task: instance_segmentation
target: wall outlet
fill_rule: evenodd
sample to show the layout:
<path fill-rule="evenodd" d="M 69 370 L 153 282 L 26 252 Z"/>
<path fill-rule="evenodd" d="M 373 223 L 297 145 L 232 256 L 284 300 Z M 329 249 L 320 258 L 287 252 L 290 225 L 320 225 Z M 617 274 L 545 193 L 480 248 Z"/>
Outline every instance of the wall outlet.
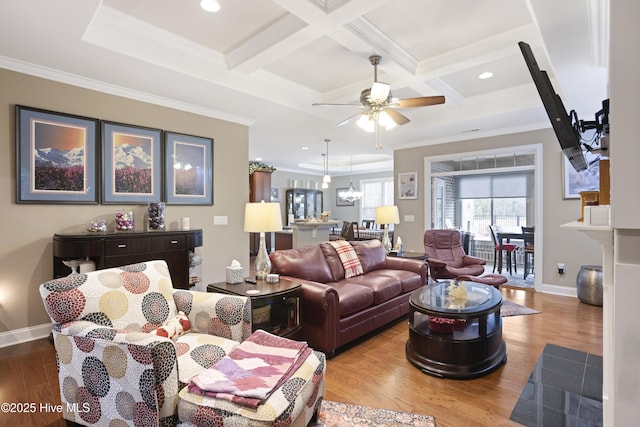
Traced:
<path fill-rule="evenodd" d="M 563 263 L 558 263 L 557 266 L 558 274 L 562 274 L 561 275 L 565 273 L 565 264 Z"/>

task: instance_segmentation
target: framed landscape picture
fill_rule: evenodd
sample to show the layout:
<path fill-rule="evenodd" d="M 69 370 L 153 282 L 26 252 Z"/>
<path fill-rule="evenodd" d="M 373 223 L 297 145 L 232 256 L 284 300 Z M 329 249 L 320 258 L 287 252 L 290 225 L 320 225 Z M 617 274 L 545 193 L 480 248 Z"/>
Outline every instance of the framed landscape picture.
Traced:
<path fill-rule="evenodd" d="M 281 191 L 280 186 L 271 186 L 270 195 L 270 201 L 273 202 L 280 202 L 281 200 Z"/>
<path fill-rule="evenodd" d="M 161 130 L 125 124 L 102 121 L 102 137 L 103 145 L 102 149 L 103 179 L 102 202 L 106 204 L 137 204 L 161 201 L 162 177 Z"/>
<path fill-rule="evenodd" d="M 169 204 L 198 205 L 213 205 L 213 139 L 170 132 L 165 132 L 165 201 Z"/>
<path fill-rule="evenodd" d="M 98 120 L 90 118 L 27 107 L 17 105 L 16 113 L 16 203 L 53 203 L 98 204 L 98 199 Z"/>
<path fill-rule="evenodd" d="M 406 173 L 399 173 L 398 176 L 399 199 L 417 199 L 417 188 L 418 172 L 408 172 Z"/>
<path fill-rule="evenodd" d="M 587 165 L 589 165 L 587 169 L 579 172 L 575 170 L 566 156 L 562 154 L 563 199 L 580 199 L 580 191 L 598 191 L 600 186 L 599 159 L 599 155 L 586 152 L 584 154 Z"/>

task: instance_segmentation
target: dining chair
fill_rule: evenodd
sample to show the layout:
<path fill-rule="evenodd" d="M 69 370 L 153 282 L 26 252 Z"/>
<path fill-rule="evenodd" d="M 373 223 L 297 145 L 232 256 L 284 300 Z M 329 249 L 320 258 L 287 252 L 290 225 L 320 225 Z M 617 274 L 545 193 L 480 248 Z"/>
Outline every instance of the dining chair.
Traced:
<path fill-rule="evenodd" d="M 366 229 L 374 229 L 375 225 L 375 220 L 371 219 L 364 219 L 366 220 L 362 220 L 362 226 Z"/>
<path fill-rule="evenodd" d="M 524 227 L 523 225 L 522 229 L 524 244 L 524 271 L 523 278 L 526 279 L 529 274 L 534 274 L 534 266 L 535 244 L 534 235 L 535 227 Z"/>
<path fill-rule="evenodd" d="M 503 257 L 506 253 L 506 264 L 509 274 L 517 273 L 517 258 L 516 253 L 519 248 L 518 245 L 511 243 L 503 243 L 502 246 L 498 234 L 498 230 L 496 225 L 489 225 L 494 245 L 494 260 L 493 273 L 498 269 L 498 273 L 502 273 Z M 512 270 L 512 260 L 513 262 L 513 273 Z"/>
<path fill-rule="evenodd" d="M 344 240 L 351 241 L 355 240 L 353 223 L 349 221 L 343 221 L 343 225 L 341 233 L 341 236 Z"/>

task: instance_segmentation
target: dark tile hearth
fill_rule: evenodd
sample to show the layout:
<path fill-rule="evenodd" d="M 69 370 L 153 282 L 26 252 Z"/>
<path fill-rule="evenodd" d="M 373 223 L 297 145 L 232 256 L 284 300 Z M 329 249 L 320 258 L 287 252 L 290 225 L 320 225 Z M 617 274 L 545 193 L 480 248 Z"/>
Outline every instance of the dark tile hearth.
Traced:
<path fill-rule="evenodd" d="M 602 426 L 602 357 L 576 350 L 547 343 L 513 410 L 510 419 L 528 427 L 541 426 Z"/>

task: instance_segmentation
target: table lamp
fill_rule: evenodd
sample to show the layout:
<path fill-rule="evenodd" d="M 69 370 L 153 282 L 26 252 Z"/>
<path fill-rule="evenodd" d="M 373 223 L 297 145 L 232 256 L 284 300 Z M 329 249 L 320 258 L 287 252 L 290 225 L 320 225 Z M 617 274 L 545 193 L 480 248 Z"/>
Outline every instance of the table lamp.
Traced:
<path fill-rule="evenodd" d="M 397 206 L 393 205 L 388 206 L 380 206 L 376 208 L 376 223 L 380 225 L 384 225 L 383 245 L 387 253 L 391 251 L 392 247 L 392 243 L 390 239 L 388 234 L 389 224 L 399 224 L 399 212 Z"/>
<path fill-rule="evenodd" d="M 264 280 L 271 269 L 271 263 L 266 249 L 265 238 L 265 232 L 282 231 L 282 220 L 281 216 L 280 203 L 276 202 L 271 202 L 267 203 L 263 202 L 248 203 L 245 205 L 244 232 L 255 232 L 260 233 L 259 249 L 255 260 L 254 267 L 256 278 Z"/>

